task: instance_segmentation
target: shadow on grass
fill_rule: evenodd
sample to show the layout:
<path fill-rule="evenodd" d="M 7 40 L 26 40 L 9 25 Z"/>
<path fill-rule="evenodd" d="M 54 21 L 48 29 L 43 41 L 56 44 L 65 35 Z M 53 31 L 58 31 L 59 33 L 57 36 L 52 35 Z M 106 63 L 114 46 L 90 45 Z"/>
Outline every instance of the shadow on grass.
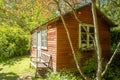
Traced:
<path fill-rule="evenodd" d="M 16 80 L 20 77 L 14 73 L 10 72 L 11 73 L 0 73 L 0 80 Z"/>
<path fill-rule="evenodd" d="M 4 68 L 0 68 L 0 72 L 2 69 Z"/>
<path fill-rule="evenodd" d="M 25 58 L 30 57 L 28 55 L 26 56 L 22 56 L 11 58 L 7 59 L 3 61 L 2 60 L 3 65 L 13 65 L 19 61 L 23 60 L 23 58 L 27 57 Z"/>

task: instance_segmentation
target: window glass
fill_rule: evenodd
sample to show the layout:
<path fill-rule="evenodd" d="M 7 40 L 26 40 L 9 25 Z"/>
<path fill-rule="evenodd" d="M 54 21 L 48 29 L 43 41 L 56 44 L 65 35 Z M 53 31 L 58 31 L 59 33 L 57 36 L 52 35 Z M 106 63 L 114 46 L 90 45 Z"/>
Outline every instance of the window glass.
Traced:
<path fill-rule="evenodd" d="M 41 31 L 41 47 L 45 49 L 47 49 L 47 28 L 42 28 Z"/>
<path fill-rule="evenodd" d="M 36 32 L 32 34 L 32 39 L 33 47 L 36 47 L 37 45 L 37 32 Z"/>

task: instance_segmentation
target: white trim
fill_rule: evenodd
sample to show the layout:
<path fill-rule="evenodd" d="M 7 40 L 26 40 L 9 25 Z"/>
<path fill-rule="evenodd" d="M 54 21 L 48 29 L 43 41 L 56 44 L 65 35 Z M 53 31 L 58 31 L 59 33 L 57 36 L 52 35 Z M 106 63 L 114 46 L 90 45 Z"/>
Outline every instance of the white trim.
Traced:
<path fill-rule="evenodd" d="M 31 46 L 35 48 L 38 46 L 36 45 Z"/>
<path fill-rule="evenodd" d="M 37 32 L 37 56 L 40 57 L 41 53 L 41 31 Z"/>
<path fill-rule="evenodd" d="M 43 49 L 47 50 L 47 47 L 41 46 L 41 49 Z"/>

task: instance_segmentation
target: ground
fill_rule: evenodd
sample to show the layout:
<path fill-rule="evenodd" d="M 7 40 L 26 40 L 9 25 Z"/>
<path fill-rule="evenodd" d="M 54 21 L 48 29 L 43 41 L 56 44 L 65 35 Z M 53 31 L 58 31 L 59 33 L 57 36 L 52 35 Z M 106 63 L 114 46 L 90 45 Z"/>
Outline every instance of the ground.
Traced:
<path fill-rule="evenodd" d="M 19 57 L 16 57 L 5 61 L 0 63 L 0 80 L 44 80 L 39 78 L 39 79 L 34 78 L 35 69 L 34 68 L 30 68 L 30 65 L 29 60 L 30 60 L 29 56 L 23 56 Z"/>
<path fill-rule="evenodd" d="M 0 80 L 82 80 L 81 77 L 77 76 L 74 75 L 76 74 L 70 73 L 68 72 L 70 71 L 57 72 L 55 73 L 50 70 L 47 70 L 47 74 L 45 69 L 44 71 L 42 70 L 38 73 L 40 73 L 40 76 L 37 78 L 35 78 L 35 70 L 34 68 L 30 68 L 30 59 L 28 55 L 26 56 L 21 56 L 9 59 L 6 59 L 6 61 L 0 62 Z M 45 74 L 47 75 L 44 75 Z"/>

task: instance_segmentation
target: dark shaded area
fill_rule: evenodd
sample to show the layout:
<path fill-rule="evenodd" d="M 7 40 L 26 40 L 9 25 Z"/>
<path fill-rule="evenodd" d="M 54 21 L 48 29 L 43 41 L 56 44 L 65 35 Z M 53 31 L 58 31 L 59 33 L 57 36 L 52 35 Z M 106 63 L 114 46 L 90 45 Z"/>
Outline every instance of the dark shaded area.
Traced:
<path fill-rule="evenodd" d="M 20 77 L 14 73 L 10 72 L 11 73 L 0 73 L 0 80 L 16 80 Z"/>
<path fill-rule="evenodd" d="M 46 69 L 46 67 L 44 70 L 44 68 L 38 71 L 37 79 L 39 77 L 43 79 L 44 79 L 48 76 L 46 75 L 51 72 L 50 69 Z"/>
<path fill-rule="evenodd" d="M 0 72 L 2 69 L 4 68 L 0 68 Z"/>
<path fill-rule="evenodd" d="M 120 52 L 118 52 L 115 56 L 112 62 L 109 67 L 107 72 L 106 73 L 104 77 L 105 80 L 120 80 Z"/>

